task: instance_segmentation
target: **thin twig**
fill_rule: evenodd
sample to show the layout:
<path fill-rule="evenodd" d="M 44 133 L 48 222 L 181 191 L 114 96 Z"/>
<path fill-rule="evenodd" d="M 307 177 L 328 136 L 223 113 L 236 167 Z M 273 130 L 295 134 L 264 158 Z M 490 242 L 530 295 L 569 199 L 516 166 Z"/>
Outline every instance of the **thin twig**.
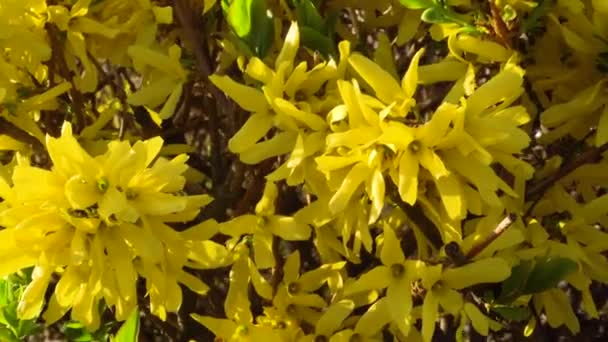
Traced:
<path fill-rule="evenodd" d="M 544 194 L 547 191 L 560 180 L 574 171 L 579 167 L 586 164 L 597 162 L 601 157 L 602 153 L 608 151 L 608 143 L 606 143 L 599 147 L 593 147 L 584 152 L 570 162 L 564 164 L 560 169 L 550 176 L 542 179 L 535 183 L 529 185 L 526 194 L 526 201 L 533 201 L 533 202 L 524 215 L 524 219 L 530 216 L 533 210 Z"/>
<path fill-rule="evenodd" d="M 210 110 L 206 111 L 208 118 L 208 132 L 211 142 L 211 158 L 213 186 L 216 191 L 221 187 L 222 180 L 226 176 L 222 166 L 222 160 L 221 155 L 222 151 L 219 131 L 220 116 L 218 111 L 223 110 L 222 101 L 224 94 L 209 81 L 208 78 L 212 72 L 211 64 L 208 50 L 206 47 L 206 35 L 199 32 L 196 29 L 193 13 L 189 8 L 187 0 L 175 0 L 174 5 L 175 13 L 185 39 L 189 43 L 197 63 L 196 65 L 200 75 L 204 81 L 205 87 L 216 101 L 215 110 Z"/>
<path fill-rule="evenodd" d="M 501 221 L 491 233 L 491 234 L 479 243 L 475 245 L 467 252 L 465 256 L 467 260 L 471 260 L 480 253 L 486 248 L 502 234 L 514 223 L 517 218 L 517 215 L 513 213 L 510 213 Z"/>
<path fill-rule="evenodd" d="M 440 232 L 433 222 L 424 214 L 422 207 L 418 204 L 411 206 L 404 202 L 401 198 L 395 185 L 389 182 L 388 183 L 389 193 L 390 197 L 407 216 L 419 229 L 432 246 L 436 249 L 440 249 L 443 244 L 443 241 Z M 423 246 L 419 246 L 420 249 Z"/>
<path fill-rule="evenodd" d="M 76 87 L 72 74 L 67 65 L 63 55 L 65 43 L 60 37 L 60 32 L 56 25 L 48 23 L 45 26 L 50 42 L 52 50 L 52 55 L 49 64 L 49 69 L 52 69 L 65 80 L 70 82 L 73 85 L 69 91 L 70 97 L 71 97 L 75 115 L 73 124 L 75 132 L 79 132 L 84 128 L 85 122 L 85 107 L 83 95 Z"/>

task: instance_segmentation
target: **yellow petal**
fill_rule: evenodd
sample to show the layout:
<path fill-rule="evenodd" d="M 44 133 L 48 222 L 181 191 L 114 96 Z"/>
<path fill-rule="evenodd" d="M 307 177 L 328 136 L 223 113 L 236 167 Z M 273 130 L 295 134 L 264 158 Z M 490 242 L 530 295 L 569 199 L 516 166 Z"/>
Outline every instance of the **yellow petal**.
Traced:
<path fill-rule="evenodd" d="M 189 267 L 200 269 L 208 269 L 222 267 L 230 264 L 232 260 L 229 251 L 222 245 L 208 240 L 206 241 L 192 241 L 189 243 L 188 258 L 194 262 L 194 263 L 189 264 Z"/>
<path fill-rule="evenodd" d="M 375 63 L 362 55 L 357 53 L 351 55 L 349 58 L 349 63 L 361 77 L 367 83 L 373 88 L 377 97 L 385 103 L 389 104 L 395 100 L 400 95 L 402 91 L 399 85 L 391 75 Z"/>
<path fill-rule="evenodd" d="M 421 21 L 421 11 L 417 10 L 412 10 L 406 9 L 400 22 L 398 27 L 398 31 L 396 39 L 396 45 L 400 46 L 406 43 L 412 39 L 416 34 Z"/>
<path fill-rule="evenodd" d="M 438 312 L 439 301 L 433 291 L 427 291 L 426 295 L 424 299 L 422 310 L 422 334 L 424 342 L 431 342 L 433 337 L 437 318 Z"/>
<path fill-rule="evenodd" d="M 235 322 L 227 319 L 221 319 L 207 316 L 203 316 L 196 314 L 191 314 L 192 318 L 208 329 L 216 336 L 227 340 L 231 339 L 238 326 Z"/>
<path fill-rule="evenodd" d="M 172 91 L 180 83 L 177 79 L 171 76 L 170 76 L 160 78 L 152 83 L 143 86 L 135 92 L 128 95 L 127 102 L 132 105 L 141 106 L 145 105 L 151 107 L 155 107 L 159 106 L 165 102 Z M 158 114 L 158 115 L 160 119 L 160 114 Z"/>
<path fill-rule="evenodd" d="M 423 49 L 418 50 L 411 60 L 407 70 L 401 81 L 401 86 L 407 98 L 412 98 L 416 91 L 418 80 L 418 69 L 419 61 L 426 49 L 422 48 Z"/>
<path fill-rule="evenodd" d="M 144 46 L 137 45 L 133 45 L 128 48 L 127 53 L 136 63 L 137 67 L 141 68 L 143 66 L 148 65 L 156 69 L 161 70 L 167 74 L 179 79 L 184 79 L 186 76 L 185 72 L 178 60 L 175 60 L 166 54 L 163 53 Z"/>
<path fill-rule="evenodd" d="M 276 106 L 278 111 L 295 119 L 305 124 L 313 130 L 322 130 L 327 126 L 324 119 L 318 115 L 298 109 L 295 105 L 281 98 L 277 98 L 274 102 Z"/>
<path fill-rule="evenodd" d="M 412 205 L 416 202 L 418 190 L 418 172 L 419 166 L 417 158 L 408 152 L 404 152 L 399 162 L 398 179 L 398 190 L 401 197 L 408 204 Z"/>
<path fill-rule="evenodd" d="M 177 278 L 178 281 L 190 289 L 190 290 L 199 295 L 205 295 L 209 291 L 209 287 L 197 277 L 194 276 L 184 271 L 180 271 Z"/>
<path fill-rule="evenodd" d="M 297 222 L 293 217 L 281 216 L 278 215 L 270 217 L 268 224 L 268 228 L 273 234 L 278 236 L 285 240 L 291 241 L 302 240 L 306 240 L 310 237 L 311 231 L 310 227 L 308 225 Z"/>
<path fill-rule="evenodd" d="M 432 176 L 436 179 L 443 177 L 449 174 L 449 172 L 446 168 L 440 157 L 431 149 L 427 148 L 422 148 L 422 151 L 419 152 L 419 161 L 422 166 L 430 172 Z"/>
<path fill-rule="evenodd" d="M 597 147 L 599 147 L 607 143 L 608 143 L 608 105 L 605 105 L 600 117 L 597 127 L 597 130 L 595 143 Z"/>
<path fill-rule="evenodd" d="M 256 57 L 252 57 L 247 65 L 245 73 L 250 76 L 254 79 L 263 83 L 264 84 L 270 84 L 274 76 L 274 71 L 266 65 L 263 61 Z"/>
<path fill-rule="evenodd" d="M 468 302 L 464 304 L 464 310 L 467 315 L 471 321 L 474 328 L 477 332 L 484 336 L 487 336 L 489 332 L 489 319 L 473 304 Z"/>
<path fill-rule="evenodd" d="M 376 221 L 380 215 L 384 207 L 385 188 L 385 184 L 384 177 L 380 170 L 376 169 L 373 174 L 371 181 L 371 193 L 368 194 L 372 202 L 372 206 L 370 212 L 369 222 L 370 224 Z"/>
<path fill-rule="evenodd" d="M 337 213 L 343 211 L 347 206 L 350 199 L 358 188 L 367 178 L 371 174 L 372 170 L 363 163 L 359 163 L 352 168 L 344 179 L 337 191 L 334 194 L 329 203 L 330 212 Z"/>
<path fill-rule="evenodd" d="M 472 53 L 477 55 L 488 61 L 497 62 L 505 62 L 510 56 L 509 51 L 499 44 L 493 41 L 480 39 L 466 34 L 460 34 L 457 39 L 457 46 L 464 51 Z"/>
<path fill-rule="evenodd" d="M 109 27 L 97 21 L 87 17 L 80 17 L 73 20 L 70 26 L 72 30 L 79 31 L 83 33 L 100 35 L 107 38 L 112 39 L 116 37 L 120 33 L 119 29 Z"/>
<path fill-rule="evenodd" d="M 442 278 L 444 283 L 449 287 L 455 289 L 462 289 L 473 285 L 485 283 L 494 283 L 502 281 L 510 276 L 511 269 L 508 263 L 503 258 L 487 258 L 456 268 L 445 269 Z"/>
<path fill-rule="evenodd" d="M 80 61 L 84 70 L 83 74 L 78 73 L 74 80 L 77 88 L 85 92 L 92 92 L 96 90 L 98 83 L 98 72 L 96 67 L 90 60 L 87 53 L 85 40 L 83 35 L 79 32 L 75 32 L 70 30 L 67 34 L 67 38 L 74 53 Z"/>
<path fill-rule="evenodd" d="M 374 52 L 374 61 L 379 65 L 386 71 L 395 79 L 397 79 L 397 73 L 394 60 L 394 56 L 391 44 L 385 32 L 379 32 L 377 39 L 377 46 Z"/>
<path fill-rule="evenodd" d="M 240 154 L 240 158 L 243 163 L 253 165 L 269 158 L 285 154 L 291 152 L 297 138 L 297 133 L 293 132 L 282 132 L 270 139 L 256 144 Z"/>
<path fill-rule="evenodd" d="M 300 43 L 300 35 L 299 31 L 298 22 L 292 21 L 289 29 L 280 52 L 275 61 L 275 69 L 279 69 L 279 68 L 283 63 L 287 63 L 292 66 L 294 62 L 295 56 L 299 47 Z"/>
<path fill-rule="evenodd" d="M 275 263 L 275 260 L 272 247 L 273 243 L 273 239 L 271 234 L 261 231 L 257 231 L 254 235 L 253 243 L 254 251 L 255 263 L 259 269 L 264 269 L 274 267 Z"/>
<path fill-rule="evenodd" d="M 342 300 L 331 305 L 323 314 L 319 319 L 316 324 L 315 329 L 315 333 L 319 335 L 330 336 L 336 331 L 338 330 L 342 323 L 350 314 L 354 310 L 355 306 L 352 300 Z"/>
<path fill-rule="evenodd" d="M 76 209 L 85 209 L 97 203 L 101 198 L 101 191 L 98 189 L 96 184 L 80 175 L 74 175 L 65 183 L 65 194 L 72 207 Z"/>
<path fill-rule="evenodd" d="M 445 209 L 450 219 L 454 220 L 462 218 L 466 215 L 465 198 L 459 180 L 453 175 L 449 175 L 435 180 L 435 182 Z"/>
<path fill-rule="evenodd" d="M 250 258 L 248 264 L 250 277 L 254 288 L 258 295 L 268 300 L 271 300 L 273 295 L 272 291 L 272 286 L 268 282 L 261 274 L 256 266 Z"/>
<path fill-rule="evenodd" d="M 152 9 L 156 22 L 160 24 L 171 24 L 173 21 L 173 11 L 171 6 L 159 7 L 161 6 L 153 6 Z"/>
<path fill-rule="evenodd" d="M 240 107 L 247 111 L 252 112 L 263 113 L 269 111 L 269 106 L 263 93 L 255 88 L 244 85 L 234 81 L 230 77 L 226 76 L 211 75 L 209 78 L 211 82 L 237 103 Z"/>
<path fill-rule="evenodd" d="M 181 84 L 177 84 L 170 94 L 158 115 L 159 115 L 160 119 L 165 120 L 173 116 L 176 110 L 176 108 L 181 97 L 183 90 L 183 85 Z"/>
<path fill-rule="evenodd" d="M 523 83 L 522 70 L 518 67 L 510 67 L 503 70 L 475 91 L 467 100 L 467 113 L 474 115 L 478 115 L 485 109 L 501 101 L 518 95 L 523 92 Z"/>
<path fill-rule="evenodd" d="M 411 286 L 407 277 L 404 277 L 398 280 L 393 280 L 387 289 L 386 297 L 388 301 L 388 308 L 392 315 L 392 319 L 399 329 L 401 333 L 406 337 L 409 333 L 411 322 L 410 314 L 413 304 L 410 290 Z"/>
<path fill-rule="evenodd" d="M 439 82 L 455 81 L 464 76 L 468 66 L 466 64 L 456 60 L 446 60 L 441 62 L 427 65 L 419 66 L 418 71 L 418 83 L 423 84 L 431 84 Z"/>
<path fill-rule="evenodd" d="M 392 228 L 388 227 L 385 227 L 384 232 L 384 239 L 380 257 L 383 264 L 387 266 L 391 266 L 394 264 L 402 264 L 405 260 L 405 256 L 401 247 L 400 242 Z"/>
<path fill-rule="evenodd" d="M 43 306 L 45 293 L 49 283 L 52 272 L 49 267 L 42 266 L 38 266 L 34 268 L 32 275 L 32 280 L 22 293 L 17 309 L 18 317 L 23 320 L 35 319 L 39 314 Z"/>
<path fill-rule="evenodd" d="M 345 288 L 344 293 L 345 296 L 361 292 L 377 290 L 387 287 L 389 285 L 391 278 L 390 271 L 389 267 L 385 266 L 377 266 L 363 275 L 353 283 Z"/>

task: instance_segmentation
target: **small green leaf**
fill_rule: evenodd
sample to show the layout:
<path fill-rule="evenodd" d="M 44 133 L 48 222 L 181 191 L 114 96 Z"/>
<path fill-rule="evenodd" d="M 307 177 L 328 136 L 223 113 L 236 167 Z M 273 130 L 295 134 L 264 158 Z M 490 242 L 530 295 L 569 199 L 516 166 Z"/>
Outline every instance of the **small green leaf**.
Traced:
<path fill-rule="evenodd" d="M 230 5 L 228 9 L 227 21 L 238 37 L 244 38 L 250 33 L 251 29 L 251 9 L 253 0 L 234 0 Z"/>
<path fill-rule="evenodd" d="M 326 57 L 335 55 L 335 50 L 333 42 L 330 38 L 311 28 L 305 27 L 301 27 L 300 30 L 302 45 L 309 49 L 314 50 L 319 52 Z"/>
<path fill-rule="evenodd" d="M 428 23 L 437 24 L 450 23 L 452 22 L 451 18 L 447 15 L 447 11 L 442 8 L 438 7 L 429 7 L 422 13 L 421 18 L 424 21 Z"/>
<path fill-rule="evenodd" d="M 301 0 L 297 2 L 296 8 L 296 12 L 298 24 L 302 26 L 309 27 L 321 33 L 324 27 L 323 20 L 314 4 L 309 0 Z"/>
<path fill-rule="evenodd" d="M 503 318 L 510 321 L 518 321 L 516 322 L 526 321 L 530 317 L 531 313 L 528 307 L 514 306 L 516 307 L 506 306 L 495 306 L 490 309 L 495 312 Z"/>
<path fill-rule="evenodd" d="M 407 8 L 412 9 L 420 9 L 434 7 L 435 5 L 434 1 L 432 0 L 399 0 L 402 5 Z"/>
<path fill-rule="evenodd" d="M 13 333 L 10 329 L 2 326 L 0 326 L 0 341 L 12 342 L 16 342 L 20 341 Z"/>
<path fill-rule="evenodd" d="M 543 23 L 542 22 L 544 18 L 548 15 L 552 8 L 554 0 L 539 0 L 537 6 L 532 10 L 528 16 L 523 22 L 521 28 L 523 32 L 530 33 L 534 33 L 539 30 Z"/>
<path fill-rule="evenodd" d="M 518 265 L 512 268 L 511 275 L 502 283 L 500 295 L 497 302 L 505 304 L 510 303 L 522 295 L 523 292 L 529 277 L 534 267 L 534 262 L 527 260 L 522 260 Z"/>
<path fill-rule="evenodd" d="M 139 312 L 136 308 L 127 320 L 121 327 L 114 338 L 111 340 L 114 342 L 134 342 L 138 341 L 139 329 Z"/>
<path fill-rule="evenodd" d="M 558 257 L 550 257 L 538 260 L 533 270 L 528 278 L 523 294 L 529 294 L 538 293 L 556 287 L 558 283 L 571 273 L 578 270 L 578 264 L 571 259 Z"/>
<path fill-rule="evenodd" d="M 251 50 L 257 55 L 261 57 L 265 56 L 272 44 L 274 36 L 274 26 L 271 14 L 264 0 L 235 0 L 229 6 L 227 12 L 227 20 L 235 34 L 248 45 Z"/>

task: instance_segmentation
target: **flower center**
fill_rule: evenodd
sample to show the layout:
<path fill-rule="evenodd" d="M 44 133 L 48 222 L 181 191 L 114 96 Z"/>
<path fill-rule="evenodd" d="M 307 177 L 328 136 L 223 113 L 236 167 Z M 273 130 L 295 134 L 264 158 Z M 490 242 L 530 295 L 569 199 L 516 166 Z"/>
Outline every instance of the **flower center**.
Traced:
<path fill-rule="evenodd" d="M 392 265 L 391 264 L 390 270 L 391 268 L 391 273 L 393 277 L 393 278 L 398 279 L 402 278 L 405 272 L 405 268 L 403 264 L 397 263 Z"/>
<path fill-rule="evenodd" d="M 422 146 L 421 142 L 417 140 L 413 140 L 408 146 L 408 148 L 412 153 L 416 154 L 421 150 Z"/>
<path fill-rule="evenodd" d="M 245 325 L 239 325 L 236 330 L 236 334 L 239 336 L 246 336 L 248 333 L 248 327 Z"/>
<path fill-rule="evenodd" d="M 289 304 L 286 308 L 286 312 L 290 315 L 292 316 L 296 314 L 296 306 L 293 304 Z"/>
<path fill-rule="evenodd" d="M 317 335 L 314 340 L 314 342 L 327 342 L 328 340 L 329 339 L 325 336 L 321 335 Z"/>
<path fill-rule="evenodd" d="M 290 282 L 288 285 L 288 293 L 292 295 L 297 294 L 301 289 L 300 285 L 296 282 Z"/>
<path fill-rule="evenodd" d="M 103 177 L 97 180 L 97 186 L 98 190 L 102 193 L 105 193 L 109 187 L 109 181 L 104 177 Z"/>
<path fill-rule="evenodd" d="M 356 333 L 355 333 L 349 338 L 349 342 L 359 342 L 363 341 L 363 340 L 360 334 Z"/>

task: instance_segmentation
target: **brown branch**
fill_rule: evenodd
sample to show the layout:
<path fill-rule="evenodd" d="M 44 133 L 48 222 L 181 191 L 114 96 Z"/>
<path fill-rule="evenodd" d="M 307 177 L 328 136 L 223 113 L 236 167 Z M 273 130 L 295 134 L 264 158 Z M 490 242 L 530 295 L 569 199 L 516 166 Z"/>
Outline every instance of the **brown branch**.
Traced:
<path fill-rule="evenodd" d="M 65 43 L 61 37 L 60 31 L 55 24 L 47 23 L 45 26 L 49 39 L 52 51 L 51 59 L 49 62 L 49 70 L 54 70 L 53 76 L 55 73 L 65 80 L 71 83 L 72 87 L 69 91 L 70 97 L 71 97 L 75 115 L 73 124 L 75 132 L 79 132 L 85 127 L 85 110 L 84 97 L 77 88 L 73 79 L 73 74 L 69 69 L 63 56 L 63 52 L 65 47 Z"/>
<path fill-rule="evenodd" d="M 533 210 L 544 194 L 548 190 L 559 181 L 574 171 L 579 167 L 586 164 L 598 162 L 601 158 L 602 153 L 608 151 L 608 143 L 607 143 L 599 147 L 593 147 L 584 152 L 571 161 L 564 164 L 560 169 L 550 176 L 533 183 L 528 186 L 528 191 L 526 191 L 526 201 L 533 201 L 533 202 L 524 215 L 524 219 L 530 216 Z"/>
<path fill-rule="evenodd" d="M 486 238 L 479 243 L 475 245 L 467 252 L 465 256 L 467 260 L 471 260 L 480 253 L 486 248 L 494 241 L 516 221 L 517 215 L 513 213 L 506 216 Z"/>
<path fill-rule="evenodd" d="M 411 206 L 402 200 L 399 194 L 396 186 L 393 183 L 389 182 L 387 184 L 388 188 L 388 192 L 391 199 L 407 216 L 419 229 L 432 246 L 436 249 L 440 249 L 443 244 L 443 241 L 439 230 L 431 220 L 425 215 L 422 207 L 418 204 Z M 419 246 L 420 249 L 423 246 Z"/>
<path fill-rule="evenodd" d="M 225 172 L 222 166 L 222 149 L 219 126 L 220 122 L 220 117 L 219 112 L 225 108 L 225 99 L 224 94 L 207 79 L 213 71 L 211 65 L 206 39 L 209 35 L 202 34 L 196 30 L 200 23 L 196 23 L 194 15 L 197 14 L 191 10 L 187 0 L 175 0 L 173 5 L 178 22 L 182 30 L 186 43 L 188 42 L 196 60 L 196 66 L 205 84 L 205 89 L 209 91 L 216 104 L 211 110 L 206 111 L 208 118 L 208 132 L 211 142 L 211 160 L 213 187 L 216 193 L 219 191 L 222 181 L 225 177 Z"/>

